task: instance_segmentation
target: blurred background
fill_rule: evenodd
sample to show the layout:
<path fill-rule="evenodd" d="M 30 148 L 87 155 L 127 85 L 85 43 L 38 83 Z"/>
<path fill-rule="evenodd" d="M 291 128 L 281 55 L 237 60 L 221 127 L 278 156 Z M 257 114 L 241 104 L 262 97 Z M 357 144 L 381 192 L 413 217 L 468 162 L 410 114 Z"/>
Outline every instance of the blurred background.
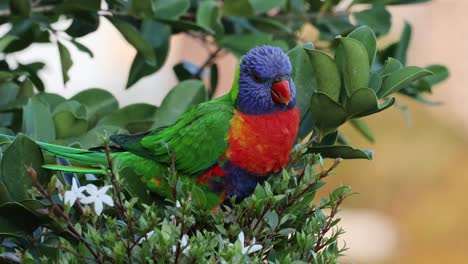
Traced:
<path fill-rule="evenodd" d="M 468 157 L 465 151 L 468 147 L 468 106 L 463 103 L 468 97 L 468 90 L 464 87 L 468 82 L 468 19 L 465 14 L 468 9 L 468 1 L 452 0 L 435 0 L 430 3 L 415 5 L 391 7 L 393 27 L 386 39 L 398 39 L 405 19 L 413 24 L 413 36 L 409 52 L 408 64 L 423 66 L 436 63 L 446 64 L 451 74 L 449 80 L 439 85 L 429 99 L 442 102 L 442 105 L 429 107 L 399 96 L 398 106 L 366 120 L 377 136 L 375 145 L 369 144 L 350 127 L 345 127 L 345 133 L 356 147 L 373 149 L 376 153 L 373 161 L 345 161 L 330 180 L 328 190 L 341 184 L 351 186 L 359 194 L 348 199 L 342 212 L 343 224 L 347 233 L 344 237 L 350 249 L 341 263 L 468 263 L 468 227 L 468 205 L 465 201 L 468 179 L 465 175 L 468 168 Z M 70 46 L 74 64 L 70 71 L 70 81 L 63 88 L 58 51 L 54 45 L 34 44 L 27 51 L 10 55 L 9 60 L 25 63 L 39 60 L 46 62 L 47 68 L 40 73 L 49 92 L 55 92 L 69 97 L 86 88 L 103 87 L 112 92 L 119 100 L 121 105 L 139 102 L 150 102 L 158 105 L 164 96 L 177 82 L 171 67 L 184 59 L 197 65 L 203 63 L 209 53 L 200 43 L 180 35 L 171 38 L 170 54 L 165 66 L 156 74 L 140 80 L 131 90 L 125 90 L 126 80 L 135 51 L 106 20 L 102 20 L 98 31 L 79 39 L 96 54 L 93 59 Z M 226 89 L 218 93 L 227 92 L 231 84 L 237 60 L 233 55 L 225 54 L 217 61 L 220 68 L 220 85 Z M 0 36 L 9 29 L 3 26 L 0 30 Z M 410 115 L 404 114 L 400 109 L 406 108 Z"/>

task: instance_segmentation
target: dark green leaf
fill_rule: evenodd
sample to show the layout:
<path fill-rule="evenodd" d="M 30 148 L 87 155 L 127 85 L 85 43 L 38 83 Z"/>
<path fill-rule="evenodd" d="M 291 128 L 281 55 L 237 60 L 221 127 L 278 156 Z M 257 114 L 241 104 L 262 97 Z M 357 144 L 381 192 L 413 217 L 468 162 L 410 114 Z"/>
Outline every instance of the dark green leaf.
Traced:
<path fill-rule="evenodd" d="M 44 103 L 49 106 L 49 109 L 51 113 L 54 111 L 57 106 L 65 101 L 66 101 L 66 99 L 60 95 L 48 93 L 41 93 L 34 96 Z"/>
<path fill-rule="evenodd" d="M 287 0 L 249 0 L 249 1 L 255 12 L 256 13 L 262 13 L 267 12 L 274 8 L 280 8 L 285 5 L 286 1 Z"/>
<path fill-rule="evenodd" d="M 114 18 L 115 17 L 105 16 L 120 32 L 123 36 L 138 52 L 140 54 L 145 58 L 146 62 L 152 65 L 156 65 L 157 61 L 156 62 L 156 57 L 153 49 L 150 43 L 147 42 L 140 32 L 128 23 L 122 20 Z"/>
<path fill-rule="evenodd" d="M 320 51 L 312 50 L 306 50 L 307 53 L 310 59 L 310 63 L 312 64 L 312 71 L 308 77 L 310 82 L 315 84 L 311 84 L 315 89 L 317 91 L 322 92 L 326 94 L 332 99 L 336 102 L 339 102 L 341 82 L 338 68 L 334 61 L 326 54 Z"/>
<path fill-rule="evenodd" d="M 369 82 L 370 69 L 369 60 L 366 49 L 361 42 L 351 38 L 340 38 L 340 44 L 336 51 L 335 60 L 341 72 L 342 77 L 344 82 L 344 86 L 347 94 L 349 96 L 359 89 L 367 86 Z"/>
<path fill-rule="evenodd" d="M 72 22 L 72 24 L 67 28 L 65 32 L 72 37 L 76 38 L 85 36 L 86 35 L 95 31 L 96 31 L 99 26 L 100 22 L 99 17 L 96 13 L 86 12 L 79 12 L 74 15 Z"/>
<path fill-rule="evenodd" d="M 128 88 L 135 84 L 137 81 L 144 77 L 154 73 L 160 69 L 165 62 L 168 54 L 169 45 L 169 41 L 171 30 L 169 26 L 152 20 L 144 20 L 142 24 L 142 29 L 141 29 L 143 36 L 151 45 L 156 55 L 156 64 L 152 65 L 146 61 L 143 55 L 139 53 L 135 56 L 134 60 L 131 67 L 127 83 L 126 88 Z"/>
<path fill-rule="evenodd" d="M 95 12 L 101 9 L 101 0 L 67 0 L 65 1 L 64 1 L 56 7 L 57 12 L 58 11 L 66 12 L 87 11 Z"/>
<path fill-rule="evenodd" d="M 196 21 L 200 26 L 211 29 L 215 34 L 215 38 L 218 40 L 222 39 L 224 34 L 224 30 L 223 26 L 221 22 L 221 10 L 215 2 L 205 1 L 200 3 L 196 16 Z"/>
<path fill-rule="evenodd" d="M 23 108 L 23 126 L 22 131 L 33 139 L 46 142 L 53 142 L 56 136 L 55 133 L 54 124 L 50 110 L 49 106 L 38 98 L 33 96 Z"/>
<path fill-rule="evenodd" d="M 408 66 L 394 72 L 384 79 L 383 82 L 382 87 L 378 94 L 378 98 L 382 98 L 394 93 L 407 86 L 412 82 L 422 77 L 433 74 L 431 72 L 423 68 L 418 67 L 414 66 Z"/>
<path fill-rule="evenodd" d="M 360 119 L 351 119 L 350 122 L 354 128 L 362 134 L 366 139 L 372 143 L 376 142 L 375 141 L 373 134 L 370 127 L 363 121 Z"/>
<path fill-rule="evenodd" d="M 383 5 L 373 5 L 371 9 L 364 10 L 353 14 L 356 20 L 358 25 L 364 25 L 368 26 L 378 35 L 382 35 L 388 33 L 391 25 L 391 15 Z"/>
<path fill-rule="evenodd" d="M 354 115 L 353 118 L 358 118 L 374 114 L 382 111 L 388 108 L 394 104 L 395 102 L 395 98 L 393 97 L 383 103 L 378 105 L 377 107 L 370 111 Z"/>
<path fill-rule="evenodd" d="M 87 89 L 73 96 L 70 100 L 75 100 L 85 106 L 87 111 L 86 111 L 89 122 L 89 126 L 91 127 L 100 119 L 106 115 L 115 111 L 118 109 L 118 103 L 114 96 L 109 92 L 105 90 L 97 88 L 90 88 L 92 89 Z"/>
<path fill-rule="evenodd" d="M 107 115 L 97 122 L 97 126 L 107 125 L 120 127 L 125 129 L 132 133 L 148 131 L 152 125 L 154 121 L 154 116 L 157 110 L 156 106 L 140 103 L 142 104 L 137 104 L 129 105 L 125 107 Z"/>
<path fill-rule="evenodd" d="M 153 12 L 156 18 L 169 19 L 176 19 L 180 16 L 186 13 L 186 12 L 190 6 L 190 0 L 173 0 L 169 1 L 165 0 L 153 0 Z"/>
<path fill-rule="evenodd" d="M 152 8 L 153 4 L 151 3 L 157 3 L 161 1 L 143 0 L 130 0 L 130 8 L 129 13 L 135 16 L 143 18 L 150 17 L 153 15 Z"/>
<path fill-rule="evenodd" d="M 223 10 L 223 15 L 228 16 L 245 16 L 243 17 L 253 16 L 255 11 L 251 4 L 249 0 L 226 0 L 224 1 Z"/>
<path fill-rule="evenodd" d="M 300 46 L 296 46 L 296 47 L 289 51 L 288 55 L 292 65 L 292 72 L 291 76 L 294 82 L 296 89 L 296 106 L 300 109 L 301 113 L 301 123 L 306 124 L 310 124 L 310 122 L 306 122 L 304 119 L 309 110 L 310 103 L 310 99 L 314 91 L 318 88 L 316 82 L 310 82 L 310 75 L 313 71 L 308 55 L 304 48 Z M 306 131 L 307 129 L 302 132 L 307 134 L 311 131 Z M 301 136 L 305 136 L 305 135 L 301 133 Z"/>
<path fill-rule="evenodd" d="M 198 68 L 194 65 L 189 62 L 182 62 L 173 66 L 173 70 L 176 76 L 179 81 L 182 81 L 195 78 L 197 77 L 195 76 L 198 71 Z"/>
<path fill-rule="evenodd" d="M 31 1 L 29 0 L 10 0 L 9 2 L 11 13 L 14 15 L 23 16 L 25 17 L 30 16 L 31 12 Z"/>
<path fill-rule="evenodd" d="M 269 34 L 259 33 L 254 34 L 230 35 L 226 35 L 223 39 L 221 45 L 225 48 L 229 50 L 235 55 L 239 57 L 244 55 L 252 48 L 257 46 L 266 45 L 278 46 L 284 50 L 287 50 L 287 44 L 280 40 L 273 40 L 273 36 Z"/>
<path fill-rule="evenodd" d="M 376 41 L 376 37 L 373 31 L 367 26 L 362 26 L 352 31 L 348 36 L 350 38 L 356 39 L 357 40 L 363 44 L 367 51 L 368 56 L 369 60 L 369 65 L 372 66 L 372 64 L 376 55 L 377 47 Z"/>
<path fill-rule="evenodd" d="M 78 139 L 77 141 L 82 148 L 87 149 L 94 147 L 103 145 L 103 139 L 108 138 L 110 135 L 121 134 L 126 132 L 126 130 L 121 128 L 121 127 L 105 125 L 101 125 L 92 129 Z"/>
<path fill-rule="evenodd" d="M 152 127 L 156 128 L 170 124 L 175 121 L 182 114 L 192 107 L 202 102 L 206 101 L 207 98 L 206 93 L 206 89 L 202 81 L 196 80 L 189 80 L 178 83 L 178 85 L 174 87 L 164 99 L 161 105 L 155 115 L 155 122 Z"/>
<path fill-rule="evenodd" d="M 70 40 L 71 43 L 75 45 L 75 46 L 79 51 L 87 53 L 91 58 L 94 58 L 94 56 L 91 50 L 87 47 L 79 42 L 75 39 Z"/>
<path fill-rule="evenodd" d="M 350 117 L 371 111 L 378 108 L 378 101 L 377 97 L 375 93 L 372 89 L 366 88 L 361 88 L 354 92 L 350 97 L 345 100 L 345 108 L 348 115 Z"/>
<path fill-rule="evenodd" d="M 319 132 L 320 139 L 330 133 L 335 131 L 338 127 L 346 121 L 347 115 L 343 107 L 333 100 L 326 93 L 317 92 L 312 95 L 311 100 L 310 110 L 315 129 Z"/>
<path fill-rule="evenodd" d="M 168 19 L 156 18 L 155 21 L 163 23 L 169 25 L 173 31 L 173 33 L 184 32 L 191 31 L 189 30 L 205 32 L 212 35 L 216 33 L 209 28 L 206 28 L 189 21 L 185 20 L 178 20 Z"/>
<path fill-rule="evenodd" d="M 69 81 L 69 77 L 68 72 L 71 67 L 72 67 L 73 63 L 70 53 L 66 47 L 59 41 L 57 41 L 60 57 L 61 66 L 62 72 L 63 81 L 64 85 Z"/>
<path fill-rule="evenodd" d="M 403 65 L 406 65 L 407 59 L 407 52 L 411 38 L 412 33 L 412 29 L 410 24 L 406 22 L 405 21 L 405 25 L 399 41 L 398 42 L 395 47 L 393 57 L 400 61 Z"/>
<path fill-rule="evenodd" d="M 307 152 L 314 153 L 319 153 L 322 157 L 331 158 L 354 159 L 362 159 L 373 160 L 373 152 L 370 150 L 359 150 L 347 145 L 334 145 L 332 146 L 314 146 L 309 148 Z"/>
<path fill-rule="evenodd" d="M 40 223 L 38 219 L 36 218 L 32 212 L 19 203 L 15 202 L 10 202 L 0 206 L 0 236 L 12 236 L 25 237 L 30 236 L 33 231 L 38 227 Z"/>
<path fill-rule="evenodd" d="M 25 64 L 19 64 L 17 69 L 16 70 L 16 71 L 20 71 L 27 72 L 29 76 L 29 78 L 37 89 L 38 90 L 42 92 L 44 91 L 44 85 L 42 81 L 38 76 L 38 72 L 44 68 L 45 64 L 41 62 L 33 62 L 35 63 Z"/>
<path fill-rule="evenodd" d="M 8 147 L 5 151 L 0 166 L 0 182 L 2 182 L 8 191 L 11 198 L 16 201 L 21 201 L 30 198 L 30 194 L 28 194 L 28 190 L 34 185 L 31 176 L 26 167 L 31 167 L 36 171 L 38 179 L 42 181 L 46 179 L 47 174 L 41 167 L 43 163 L 43 158 L 42 153 L 38 146 L 30 139 L 23 134 L 19 134 L 13 142 Z"/>

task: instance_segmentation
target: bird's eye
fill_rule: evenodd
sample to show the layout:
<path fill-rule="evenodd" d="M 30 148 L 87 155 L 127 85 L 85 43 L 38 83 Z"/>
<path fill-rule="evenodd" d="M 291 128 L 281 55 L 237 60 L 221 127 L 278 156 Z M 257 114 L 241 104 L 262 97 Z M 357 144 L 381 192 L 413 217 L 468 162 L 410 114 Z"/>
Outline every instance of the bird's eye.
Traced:
<path fill-rule="evenodd" d="M 252 75 L 253 80 L 257 83 L 261 83 L 265 81 L 258 75 L 259 74 L 254 73 Z"/>

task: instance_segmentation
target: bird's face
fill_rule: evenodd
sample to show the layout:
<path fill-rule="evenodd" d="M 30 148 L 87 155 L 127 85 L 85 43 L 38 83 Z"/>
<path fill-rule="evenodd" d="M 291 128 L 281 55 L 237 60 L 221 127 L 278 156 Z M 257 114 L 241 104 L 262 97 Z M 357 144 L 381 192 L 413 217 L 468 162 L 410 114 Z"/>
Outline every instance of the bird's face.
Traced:
<path fill-rule="evenodd" d="M 237 105 L 240 111 L 247 114 L 263 114 L 272 113 L 278 111 L 292 109 L 295 105 L 295 87 L 291 75 L 292 68 L 288 57 L 280 48 L 268 46 L 262 46 L 251 49 L 243 58 L 240 66 L 239 87 L 239 91 L 237 99 Z"/>

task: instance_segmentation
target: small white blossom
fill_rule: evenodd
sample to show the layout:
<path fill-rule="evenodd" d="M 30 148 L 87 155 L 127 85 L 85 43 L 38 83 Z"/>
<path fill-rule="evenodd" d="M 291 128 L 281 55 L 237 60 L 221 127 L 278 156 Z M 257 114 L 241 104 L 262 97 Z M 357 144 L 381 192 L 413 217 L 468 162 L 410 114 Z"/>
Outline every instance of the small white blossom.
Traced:
<path fill-rule="evenodd" d="M 94 203 L 94 208 L 97 215 L 101 215 L 103 208 L 103 203 L 104 203 L 110 206 L 114 206 L 114 204 L 112 198 L 108 195 L 105 193 L 109 190 L 108 189 L 112 187 L 111 185 L 107 185 L 99 189 L 94 185 L 89 183 L 86 187 L 86 191 L 91 195 L 80 199 L 81 203 L 86 204 Z"/>
<path fill-rule="evenodd" d="M 180 248 L 183 248 L 182 254 L 187 254 L 191 248 L 188 244 L 188 242 L 189 238 L 187 234 L 184 234 L 181 239 L 180 242 Z M 177 249 L 177 247 L 176 246 L 172 246 L 172 252 L 175 253 Z"/>
<path fill-rule="evenodd" d="M 176 203 L 176 207 L 179 208 L 181 207 L 181 205 L 179 201 L 177 199 Z"/>
<path fill-rule="evenodd" d="M 240 241 L 242 248 L 242 254 L 250 254 L 254 252 L 258 251 L 262 249 L 262 245 L 258 244 L 255 244 L 256 241 L 255 238 L 253 238 L 250 245 L 246 246 L 245 245 L 245 237 L 243 231 L 241 231 L 238 236 L 238 240 Z"/>
<path fill-rule="evenodd" d="M 147 233 L 142 237 L 139 239 L 138 244 L 140 244 L 148 239 L 153 235 L 154 235 L 154 230 L 151 231 Z"/>
<path fill-rule="evenodd" d="M 70 191 L 66 191 L 64 196 L 64 202 L 65 204 L 69 203 L 71 207 L 72 207 L 77 199 L 81 201 L 81 200 L 85 198 L 83 191 L 87 188 L 83 187 L 80 187 L 78 188 L 77 182 L 75 178 L 72 179 L 72 184 L 71 189 Z"/>

